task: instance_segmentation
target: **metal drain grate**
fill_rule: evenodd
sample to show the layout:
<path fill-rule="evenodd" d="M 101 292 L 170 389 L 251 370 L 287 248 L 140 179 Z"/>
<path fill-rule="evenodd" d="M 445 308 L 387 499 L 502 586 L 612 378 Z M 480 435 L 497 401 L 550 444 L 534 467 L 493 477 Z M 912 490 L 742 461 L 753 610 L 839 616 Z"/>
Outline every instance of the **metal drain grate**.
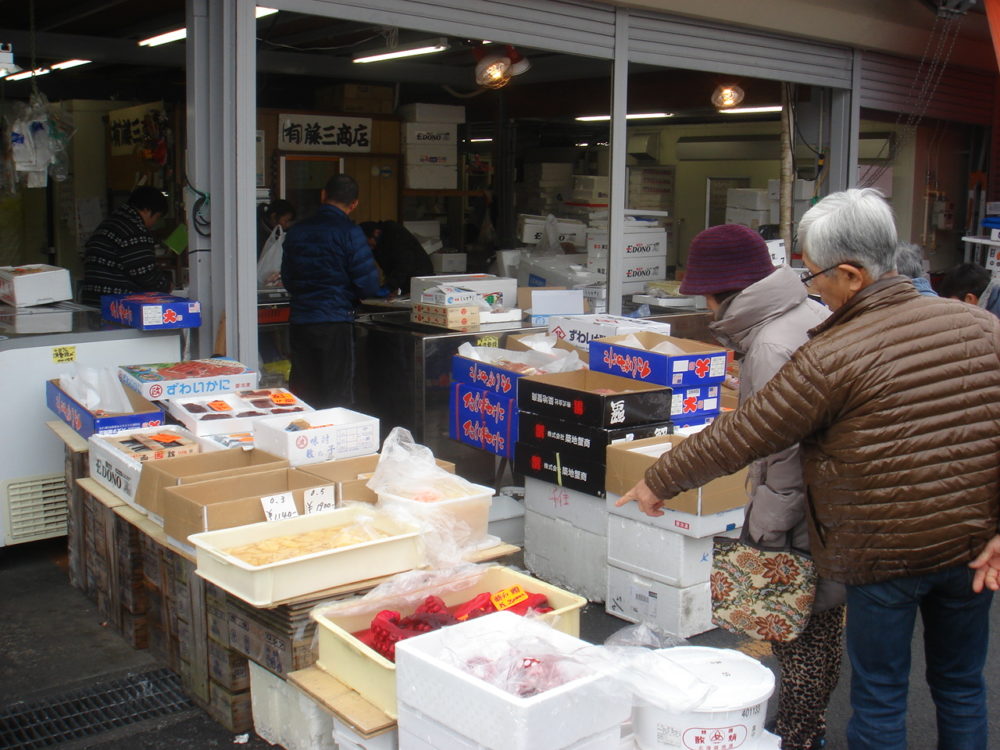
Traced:
<path fill-rule="evenodd" d="M 11 704 L 0 711 L 0 747 L 15 750 L 29 750 L 48 747 L 75 739 L 90 736 L 148 719 L 180 712 L 192 708 L 193 704 L 183 691 L 178 677 L 168 669 L 158 669 L 76 691 L 44 702 Z"/>

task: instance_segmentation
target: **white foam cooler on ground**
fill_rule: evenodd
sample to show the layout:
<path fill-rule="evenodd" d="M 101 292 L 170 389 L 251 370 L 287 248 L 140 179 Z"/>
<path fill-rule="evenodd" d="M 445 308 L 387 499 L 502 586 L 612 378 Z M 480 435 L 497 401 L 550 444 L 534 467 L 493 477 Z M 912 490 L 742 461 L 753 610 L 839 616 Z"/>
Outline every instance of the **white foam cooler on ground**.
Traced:
<path fill-rule="evenodd" d="M 607 613 L 633 623 L 646 622 L 654 623 L 667 632 L 685 638 L 714 629 L 715 625 L 711 622 L 711 596 L 708 582 L 685 587 L 675 587 L 661 581 L 608 565 L 607 570 L 608 581 L 605 608 Z"/>
<path fill-rule="evenodd" d="M 483 649 L 483 644 L 506 640 L 542 639 L 555 651 L 570 654 L 586 646 L 585 642 L 528 619 L 501 611 L 400 642 L 396 646 L 398 699 L 400 703 L 488 750 L 557 750 L 589 746 L 576 743 L 606 734 L 617 733 L 631 712 L 631 696 L 615 696 L 606 688 L 600 672 L 594 672 L 528 697 L 519 697 L 475 677 L 457 666 L 454 657 L 473 660 Z M 405 738 L 408 730 L 406 709 L 398 718 L 401 737 Z"/>
<path fill-rule="evenodd" d="M 596 534 L 577 527 L 564 520 L 547 516 L 527 510 L 525 516 L 525 535 L 524 554 L 525 566 L 536 576 L 593 601 L 604 601 L 607 588 L 607 534 Z"/>
<path fill-rule="evenodd" d="M 334 740 L 334 726 L 332 716 L 296 686 L 249 660 L 252 709 L 255 732 L 268 742 L 290 750 L 338 750 L 338 745 Z"/>

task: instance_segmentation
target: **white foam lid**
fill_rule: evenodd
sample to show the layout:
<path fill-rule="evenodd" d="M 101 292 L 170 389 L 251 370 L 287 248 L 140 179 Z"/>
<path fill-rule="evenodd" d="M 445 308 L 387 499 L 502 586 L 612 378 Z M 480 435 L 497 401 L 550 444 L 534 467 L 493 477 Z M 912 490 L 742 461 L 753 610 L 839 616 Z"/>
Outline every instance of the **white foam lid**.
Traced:
<path fill-rule="evenodd" d="M 700 679 L 714 686 L 702 704 L 698 707 L 697 711 L 727 711 L 755 705 L 768 699 L 773 692 L 775 685 L 774 673 L 758 661 L 738 651 L 727 649 L 693 646 L 680 646 L 656 651 L 659 655 L 687 669 Z"/>

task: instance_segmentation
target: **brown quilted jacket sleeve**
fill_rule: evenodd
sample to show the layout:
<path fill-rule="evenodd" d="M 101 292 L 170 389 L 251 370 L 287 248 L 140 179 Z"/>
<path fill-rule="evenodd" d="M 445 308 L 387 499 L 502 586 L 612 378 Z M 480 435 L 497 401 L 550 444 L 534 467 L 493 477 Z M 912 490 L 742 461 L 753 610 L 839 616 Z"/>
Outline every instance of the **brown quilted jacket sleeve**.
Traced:
<path fill-rule="evenodd" d="M 829 423 L 829 416 L 834 410 L 831 402 L 833 395 L 807 344 L 758 392 L 735 411 L 724 413 L 705 429 L 687 439 L 661 457 L 645 474 L 645 482 L 653 493 L 661 499 L 668 499 L 679 493 L 702 485 L 715 478 L 733 473 L 753 461 L 789 448 Z"/>

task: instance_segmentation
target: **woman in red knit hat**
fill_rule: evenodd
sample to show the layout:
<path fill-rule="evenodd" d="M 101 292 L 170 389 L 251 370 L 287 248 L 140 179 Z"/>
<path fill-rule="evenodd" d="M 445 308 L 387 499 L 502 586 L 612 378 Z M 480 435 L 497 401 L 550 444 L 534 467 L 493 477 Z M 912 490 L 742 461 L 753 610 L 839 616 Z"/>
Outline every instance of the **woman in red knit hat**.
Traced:
<path fill-rule="evenodd" d="M 733 349 L 740 359 L 740 403 L 752 397 L 807 339 L 807 331 L 827 318 L 829 310 L 808 297 L 807 289 L 796 272 L 784 265 L 775 269 L 762 236 L 741 225 L 720 225 L 699 233 L 692 241 L 680 293 L 704 295 L 715 319 L 709 327 L 719 342 Z M 770 644 L 781 668 L 778 707 L 775 731 L 782 739 L 782 750 L 808 750 L 825 745 L 825 710 L 838 679 L 841 665 L 845 591 L 842 585 L 821 579 L 809 624 L 795 641 Z M 747 506 L 743 534 L 755 543 L 781 548 L 791 536 L 793 546 L 806 551 L 810 546 L 805 515 L 806 499 L 798 445 L 751 464 Z"/>

